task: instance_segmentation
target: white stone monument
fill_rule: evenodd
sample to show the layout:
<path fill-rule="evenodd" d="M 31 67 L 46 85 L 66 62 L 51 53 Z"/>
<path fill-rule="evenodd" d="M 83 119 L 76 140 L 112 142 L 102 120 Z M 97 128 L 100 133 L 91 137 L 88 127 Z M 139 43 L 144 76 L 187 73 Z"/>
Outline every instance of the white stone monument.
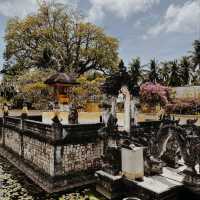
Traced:
<path fill-rule="evenodd" d="M 122 148 L 121 152 L 122 162 L 122 172 L 128 179 L 132 180 L 139 179 L 143 179 L 144 173 L 144 166 L 143 151 L 143 147 L 135 147 L 132 149 Z"/>

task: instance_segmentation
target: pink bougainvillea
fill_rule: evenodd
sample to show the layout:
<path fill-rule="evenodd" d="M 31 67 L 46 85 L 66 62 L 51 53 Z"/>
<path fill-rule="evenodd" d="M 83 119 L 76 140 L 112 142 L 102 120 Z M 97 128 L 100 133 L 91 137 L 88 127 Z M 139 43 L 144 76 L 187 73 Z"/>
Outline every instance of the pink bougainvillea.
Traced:
<path fill-rule="evenodd" d="M 168 103 L 169 97 L 169 88 L 160 84 L 156 83 L 156 84 L 149 82 L 145 82 L 147 83 L 142 84 L 140 88 L 140 98 L 142 102 L 153 106 L 158 104 L 162 105 L 166 105 Z"/>

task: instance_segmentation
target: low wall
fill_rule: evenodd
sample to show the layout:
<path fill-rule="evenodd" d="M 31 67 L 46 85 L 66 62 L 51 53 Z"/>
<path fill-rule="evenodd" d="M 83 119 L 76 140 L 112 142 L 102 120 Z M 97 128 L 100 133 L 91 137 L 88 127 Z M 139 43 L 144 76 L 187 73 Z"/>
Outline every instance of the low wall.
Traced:
<path fill-rule="evenodd" d="M 55 192 L 92 183 L 95 181 L 94 172 L 95 171 L 101 168 L 102 162 L 101 158 L 104 151 L 104 143 L 98 136 L 98 131 L 103 125 L 99 123 L 97 124 L 90 124 L 66 125 L 56 124 L 48 125 L 37 121 L 25 120 L 13 117 L 7 117 L 3 118 L 0 118 L 0 154 L 6 158 L 17 167 L 21 170 L 38 185 L 48 192 Z"/>

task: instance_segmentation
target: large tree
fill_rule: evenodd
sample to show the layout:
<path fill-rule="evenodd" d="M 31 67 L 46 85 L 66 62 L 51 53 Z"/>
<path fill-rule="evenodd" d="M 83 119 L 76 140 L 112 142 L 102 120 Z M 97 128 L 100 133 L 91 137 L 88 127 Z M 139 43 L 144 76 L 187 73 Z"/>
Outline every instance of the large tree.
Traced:
<path fill-rule="evenodd" d="M 103 30 L 95 25 L 86 22 L 74 11 L 61 4 L 48 4 L 50 5 L 42 4 L 37 13 L 30 15 L 23 19 L 15 18 L 10 20 L 8 23 L 5 36 L 6 47 L 4 57 L 6 61 L 4 67 L 3 72 L 9 74 L 14 75 L 28 68 L 52 68 L 58 70 L 63 66 L 67 72 L 76 74 L 77 76 L 91 69 L 100 70 L 106 73 L 109 73 L 114 70 L 118 61 L 118 40 L 105 34 Z"/>

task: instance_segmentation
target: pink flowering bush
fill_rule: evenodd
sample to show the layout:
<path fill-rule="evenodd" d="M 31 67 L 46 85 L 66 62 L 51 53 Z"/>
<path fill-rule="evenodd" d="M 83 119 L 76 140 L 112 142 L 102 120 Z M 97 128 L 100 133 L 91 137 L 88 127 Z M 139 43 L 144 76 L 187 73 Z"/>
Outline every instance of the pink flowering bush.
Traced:
<path fill-rule="evenodd" d="M 150 104 L 148 105 L 154 106 L 159 104 L 163 106 L 167 104 L 169 100 L 169 88 L 160 84 L 156 83 L 156 84 L 149 82 L 145 82 L 147 83 L 142 84 L 140 88 L 140 98 L 141 102 L 142 102 L 146 104 Z"/>

